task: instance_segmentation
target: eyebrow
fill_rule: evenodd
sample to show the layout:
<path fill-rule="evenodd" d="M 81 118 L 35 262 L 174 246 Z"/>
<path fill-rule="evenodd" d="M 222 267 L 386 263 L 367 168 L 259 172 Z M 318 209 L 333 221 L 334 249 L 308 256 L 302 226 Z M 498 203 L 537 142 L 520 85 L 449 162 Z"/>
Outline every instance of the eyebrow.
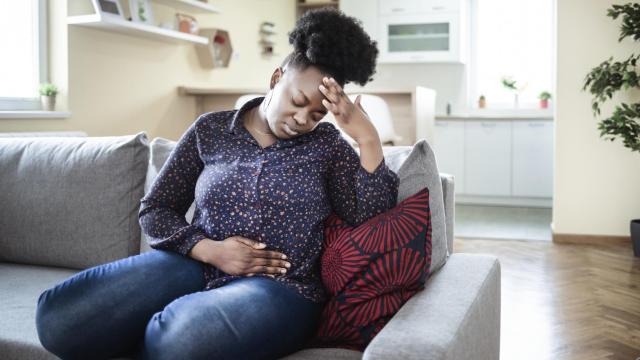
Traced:
<path fill-rule="evenodd" d="M 299 89 L 296 90 L 300 93 L 301 93 L 304 98 L 305 104 L 308 103 L 310 103 L 310 101 L 309 99 L 303 91 Z M 328 112 L 329 111 L 325 108 L 320 108 L 322 109 L 315 110 L 322 113 L 323 114 L 327 114 Z"/>

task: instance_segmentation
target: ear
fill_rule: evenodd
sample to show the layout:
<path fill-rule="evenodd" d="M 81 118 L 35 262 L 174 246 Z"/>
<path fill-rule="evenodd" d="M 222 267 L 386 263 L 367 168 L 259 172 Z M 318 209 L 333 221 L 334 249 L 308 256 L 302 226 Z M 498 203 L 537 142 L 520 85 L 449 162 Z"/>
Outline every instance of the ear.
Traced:
<path fill-rule="evenodd" d="M 271 77 L 270 84 L 270 89 L 273 89 L 276 83 L 277 84 L 279 82 L 283 74 L 283 71 L 281 67 L 277 67 L 274 71 Z"/>

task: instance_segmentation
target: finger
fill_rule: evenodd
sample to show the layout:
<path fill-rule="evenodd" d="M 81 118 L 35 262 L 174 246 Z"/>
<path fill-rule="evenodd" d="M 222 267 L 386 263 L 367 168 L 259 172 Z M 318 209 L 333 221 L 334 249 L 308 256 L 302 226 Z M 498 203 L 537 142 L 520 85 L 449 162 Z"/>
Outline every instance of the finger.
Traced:
<path fill-rule="evenodd" d="M 275 267 L 263 265 L 255 265 L 257 266 L 253 266 L 248 270 L 251 272 L 267 273 L 272 274 L 282 274 L 286 273 L 287 270 L 285 268 Z"/>
<path fill-rule="evenodd" d="M 330 102 L 326 99 L 322 99 L 322 104 L 330 111 L 335 115 L 339 115 L 338 108 L 334 103 Z"/>
<path fill-rule="evenodd" d="M 276 251 L 264 250 L 255 250 L 250 253 L 254 256 L 252 257 L 261 258 L 266 258 L 283 259 L 287 259 L 286 255 Z"/>
<path fill-rule="evenodd" d="M 239 236 L 238 236 L 234 238 L 244 244 L 253 248 L 260 249 L 266 247 L 266 244 L 261 242 Z"/>
<path fill-rule="evenodd" d="M 342 100 L 341 96 L 340 91 L 337 87 L 336 89 L 335 83 L 330 80 L 331 79 L 325 77 L 326 81 L 323 81 L 323 85 L 327 88 L 330 93 L 334 95 L 335 98 L 331 101 L 339 105 L 340 101 Z"/>
<path fill-rule="evenodd" d="M 264 265 L 277 266 L 283 268 L 290 268 L 291 264 L 288 262 L 283 260 L 273 259 L 256 258 L 254 262 L 255 265 Z"/>
<path fill-rule="evenodd" d="M 348 98 L 342 88 L 332 76 L 329 81 L 331 86 L 331 87 L 336 94 L 338 94 L 339 98 L 342 99 L 346 98 L 348 101 Z"/>
<path fill-rule="evenodd" d="M 320 84 L 319 87 L 320 91 L 332 102 L 338 102 L 338 95 L 332 92 L 326 87 L 324 85 Z"/>
<path fill-rule="evenodd" d="M 245 276 L 250 277 L 255 275 L 255 273 L 249 273 Z"/>

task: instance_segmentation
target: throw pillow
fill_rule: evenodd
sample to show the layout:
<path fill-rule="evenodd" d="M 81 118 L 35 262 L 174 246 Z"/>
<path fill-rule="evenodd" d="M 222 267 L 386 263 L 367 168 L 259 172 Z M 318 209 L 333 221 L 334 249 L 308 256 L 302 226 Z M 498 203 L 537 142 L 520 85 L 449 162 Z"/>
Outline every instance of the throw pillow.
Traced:
<path fill-rule="evenodd" d="M 406 301 L 425 287 L 431 263 L 431 215 L 429 203 L 429 189 L 425 187 L 386 212 L 382 213 L 355 227 L 350 225 L 332 213 L 325 221 L 325 235 L 321 260 L 322 281 L 329 294 L 329 299 L 325 306 L 317 332 L 310 342 L 312 347 L 338 347 L 362 351 Z"/>
<path fill-rule="evenodd" d="M 443 266 L 452 250 L 447 247 L 453 242 L 453 225 L 449 230 L 447 227 L 441 175 L 439 171 L 434 151 L 425 139 L 420 139 L 413 146 L 399 146 L 383 147 L 385 160 L 393 171 L 397 173 L 400 179 L 397 204 L 426 186 L 430 192 L 430 209 L 432 213 L 431 223 L 432 229 L 432 260 L 430 273 L 434 273 Z"/>

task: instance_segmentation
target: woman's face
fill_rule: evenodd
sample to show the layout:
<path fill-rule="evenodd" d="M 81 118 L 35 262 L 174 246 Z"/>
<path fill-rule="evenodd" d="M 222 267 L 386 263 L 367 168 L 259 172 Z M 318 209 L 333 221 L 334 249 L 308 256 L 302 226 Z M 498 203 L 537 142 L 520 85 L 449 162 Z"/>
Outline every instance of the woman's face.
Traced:
<path fill-rule="evenodd" d="M 322 118 L 327 114 L 327 110 L 322 103 L 324 96 L 318 88 L 324 76 L 315 66 L 310 66 L 301 71 L 294 68 L 287 68 L 283 71 L 280 67 L 275 70 L 271 79 L 271 88 L 262 104 L 266 106 L 265 115 L 272 132 L 279 138 L 293 138 L 314 130 Z"/>

